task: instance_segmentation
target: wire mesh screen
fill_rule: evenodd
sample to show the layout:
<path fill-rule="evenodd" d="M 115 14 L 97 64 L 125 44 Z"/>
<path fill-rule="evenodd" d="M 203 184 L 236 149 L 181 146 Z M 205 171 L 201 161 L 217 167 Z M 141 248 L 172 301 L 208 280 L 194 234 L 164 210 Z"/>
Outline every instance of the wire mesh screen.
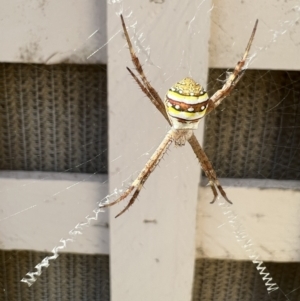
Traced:
<path fill-rule="evenodd" d="M 193 293 L 192 301 L 242 301 L 250 301 L 254 300 L 265 301 L 273 301 L 271 300 L 281 301 L 285 300 L 296 301 L 300 301 L 300 295 L 298 290 L 293 289 L 299 286 L 300 278 L 300 263 L 283 263 L 273 262 L 265 263 L 274 280 L 284 292 L 289 292 L 288 299 L 283 296 L 281 291 L 276 291 L 269 294 L 264 282 L 252 262 L 248 261 L 220 260 L 216 259 L 196 259 Z M 290 275 L 284 277 L 281 275 Z"/>
<path fill-rule="evenodd" d="M 20 280 L 27 272 L 35 266 L 36 262 L 39 262 L 49 254 L 40 252 L 26 251 L 0 251 L 0 269 L 1 267 L 0 280 L 3 288 L 0 293 L 0 300 L 20 300 L 24 301 L 31 300 L 73 300 L 110 301 L 109 272 L 109 257 L 105 255 L 69 254 L 65 253 L 60 254 L 59 259 L 53 262 L 33 286 L 29 287 L 21 283 Z"/>
<path fill-rule="evenodd" d="M 228 178 L 259 178 L 295 180 L 300 178 L 300 72 L 270 71 L 247 70 L 232 95 L 216 110 L 206 117 L 205 134 L 205 149 L 206 153 L 215 167 L 219 177 Z M 208 91 L 212 94 L 224 84 L 220 79 L 225 80 L 226 69 L 210 69 Z"/>
<path fill-rule="evenodd" d="M 0 170 L 54 171 L 67 171 L 89 173 L 107 173 L 107 131 L 106 66 L 100 65 L 41 65 L 13 64 L 1 63 L 0 68 L 0 120 L 1 124 L 0 141 Z"/>

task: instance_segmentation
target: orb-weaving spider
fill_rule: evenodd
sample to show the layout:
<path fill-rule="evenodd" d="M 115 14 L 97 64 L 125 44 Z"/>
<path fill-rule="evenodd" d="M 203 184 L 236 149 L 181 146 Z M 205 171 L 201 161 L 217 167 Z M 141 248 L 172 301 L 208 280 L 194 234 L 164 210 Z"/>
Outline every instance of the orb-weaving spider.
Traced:
<path fill-rule="evenodd" d="M 233 71 L 227 78 L 225 83 L 222 88 L 209 98 L 202 86 L 190 78 L 185 78 L 171 87 L 167 93 L 164 102 L 147 79 L 145 75 L 139 59 L 136 55 L 134 50 L 122 15 L 120 15 L 123 29 L 129 48 L 132 61 L 140 77 L 140 80 L 128 67 L 126 68 L 144 93 L 151 101 L 165 118 L 171 126 L 171 128 L 157 149 L 146 164 L 134 182 L 116 200 L 110 203 L 100 205 L 100 207 L 107 207 L 117 204 L 128 196 L 133 192 L 133 194 L 127 205 L 116 217 L 120 216 L 133 204 L 140 192 L 144 184 L 166 152 L 171 143 L 174 141 L 175 145 L 182 146 L 188 141 L 197 157 L 205 174 L 209 181 L 214 197 L 211 203 L 214 203 L 218 196 L 217 188 L 226 201 L 232 204 L 219 182 L 213 167 L 193 132 L 198 126 L 199 120 L 216 108 L 232 91 L 243 75 L 243 69 L 256 31 L 258 20 L 256 20 L 253 30 L 241 61 L 238 62 Z"/>

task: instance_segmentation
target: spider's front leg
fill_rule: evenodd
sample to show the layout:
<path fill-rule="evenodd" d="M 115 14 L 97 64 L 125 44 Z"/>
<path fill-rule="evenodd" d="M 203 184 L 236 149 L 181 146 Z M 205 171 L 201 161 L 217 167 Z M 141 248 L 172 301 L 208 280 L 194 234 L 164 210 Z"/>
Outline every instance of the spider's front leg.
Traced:
<path fill-rule="evenodd" d="M 140 77 L 141 81 L 138 78 L 127 66 L 127 69 L 141 89 L 155 106 L 166 119 L 168 120 L 168 119 L 164 106 L 163 102 L 158 93 L 152 86 L 145 76 L 143 68 L 137 55 L 136 54 L 131 42 L 122 14 L 120 16 L 124 34 L 128 45 L 131 58 L 132 61 Z"/>
<path fill-rule="evenodd" d="M 258 23 L 258 20 L 256 20 L 255 24 L 253 29 L 249 40 L 242 58 L 236 65 L 234 69 L 231 74 L 227 78 L 225 83 L 222 88 L 215 92 L 213 96 L 210 98 L 208 107 L 206 113 L 207 114 L 208 114 L 221 104 L 222 101 L 228 96 L 229 96 L 239 81 L 242 77 L 244 71 L 244 67 L 246 63 L 246 59 L 248 58 L 249 53 L 256 31 Z"/>

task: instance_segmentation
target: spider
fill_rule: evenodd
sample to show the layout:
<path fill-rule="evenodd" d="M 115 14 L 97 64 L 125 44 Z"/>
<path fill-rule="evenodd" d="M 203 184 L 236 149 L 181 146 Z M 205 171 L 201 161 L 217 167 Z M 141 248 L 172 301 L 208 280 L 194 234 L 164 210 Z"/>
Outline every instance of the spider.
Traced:
<path fill-rule="evenodd" d="M 194 134 L 193 130 L 197 130 L 199 121 L 206 115 L 215 109 L 232 91 L 244 73 L 244 66 L 252 43 L 254 38 L 258 22 L 256 21 L 242 59 L 236 65 L 232 73 L 228 76 L 224 85 L 210 98 L 202 86 L 189 77 L 183 79 L 172 86 L 168 91 L 163 101 L 147 79 L 145 75 L 141 64 L 134 50 L 122 15 L 120 15 L 122 26 L 129 49 L 132 61 L 140 78 L 134 74 L 130 68 L 126 67 L 130 74 L 143 92 L 150 100 L 165 118 L 171 127 L 163 140 L 133 183 L 114 201 L 106 204 L 101 204 L 100 207 L 107 207 L 115 205 L 123 200 L 133 193 L 127 205 L 116 217 L 120 216 L 132 206 L 139 194 L 143 186 L 162 158 L 173 141 L 178 146 L 184 146 L 187 141 L 191 146 L 198 159 L 203 170 L 208 180 L 214 196 L 211 205 L 218 197 L 218 191 L 228 203 L 232 204 L 222 187 L 208 158 Z"/>

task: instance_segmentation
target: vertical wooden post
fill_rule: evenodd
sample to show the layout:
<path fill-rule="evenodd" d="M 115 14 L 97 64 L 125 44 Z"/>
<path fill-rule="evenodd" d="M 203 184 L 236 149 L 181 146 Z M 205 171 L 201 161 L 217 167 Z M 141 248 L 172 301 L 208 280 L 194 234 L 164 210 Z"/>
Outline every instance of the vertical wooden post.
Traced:
<path fill-rule="evenodd" d="M 187 76 L 191 76 L 205 86 L 208 67 L 208 58 L 209 18 L 210 0 L 198 7 L 193 3 L 178 1 L 171 3 L 161 3 L 151 2 L 137 5 L 136 1 L 125 1 L 121 9 L 113 5 L 108 5 L 108 39 L 114 36 L 108 45 L 109 117 L 109 162 L 110 192 L 120 188 L 125 180 L 125 188 L 131 183 L 159 144 L 170 127 L 140 90 L 126 70 L 126 66 L 133 67 L 122 31 L 120 20 L 116 13 L 123 12 L 134 45 L 140 47 L 139 55 L 147 76 L 162 98 L 169 87 L 175 82 Z M 168 153 L 150 177 L 140 195 L 138 200 L 127 213 L 116 219 L 113 217 L 124 208 L 125 203 L 110 209 L 111 300 L 133 301 L 162 300 L 182 301 L 191 299 L 195 253 L 195 233 L 197 190 L 200 177 L 199 165 L 189 145 L 182 148 L 176 148 L 172 145 Z M 202 129 L 198 129 L 197 136 L 201 135 Z M 131 31 L 134 26 L 136 35 Z M 147 55 L 147 46 L 150 51 Z"/>

